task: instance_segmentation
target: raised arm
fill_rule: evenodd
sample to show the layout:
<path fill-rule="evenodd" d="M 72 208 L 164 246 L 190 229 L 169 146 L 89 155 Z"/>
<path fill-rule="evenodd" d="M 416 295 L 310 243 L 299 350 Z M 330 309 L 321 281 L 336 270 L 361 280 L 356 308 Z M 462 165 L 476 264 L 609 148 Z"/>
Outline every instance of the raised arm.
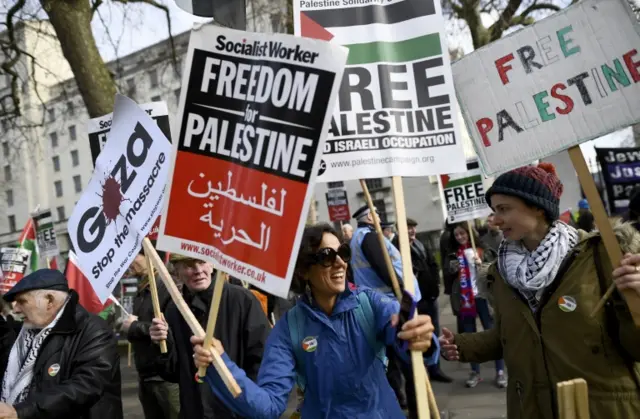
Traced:
<path fill-rule="evenodd" d="M 286 314 L 276 325 L 267 339 L 261 364 L 258 374 L 257 385 L 248 377 L 244 370 L 239 367 L 223 352 L 222 358 L 243 392 L 238 398 L 233 398 L 215 369 L 209 366 L 205 379 L 216 396 L 229 408 L 242 417 L 248 417 L 258 419 L 277 419 L 285 412 L 290 394 L 294 386 L 296 374 L 295 370 L 296 366 Z M 191 342 L 195 344 L 196 361 L 206 365 L 210 365 L 211 360 L 209 351 L 202 350 L 202 338 L 193 337 Z M 223 350 L 219 342 L 215 342 L 218 348 Z"/>

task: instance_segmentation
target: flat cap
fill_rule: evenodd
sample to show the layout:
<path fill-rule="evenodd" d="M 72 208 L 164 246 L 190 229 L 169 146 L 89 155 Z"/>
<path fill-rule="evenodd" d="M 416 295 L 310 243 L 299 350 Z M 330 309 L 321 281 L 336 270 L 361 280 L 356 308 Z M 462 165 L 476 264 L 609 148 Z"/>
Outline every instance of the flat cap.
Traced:
<path fill-rule="evenodd" d="M 393 226 L 396 224 L 392 222 L 386 222 L 384 223 L 380 223 L 382 229 L 394 227 Z"/>
<path fill-rule="evenodd" d="M 412 227 L 414 227 L 418 225 L 417 221 L 411 218 L 407 218 L 407 226 Z"/>
<path fill-rule="evenodd" d="M 21 280 L 3 296 L 3 299 L 8 302 L 13 302 L 18 294 L 30 291 L 47 289 L 48 290 L 55 290 L 67 292 L 69 291 L 68 283 L 62 272 L 52 269 L 40 269 L 26 276 Z"/>
<path fill-rule="evenodd" d="M 173 263 L 185 261 L 196 260 L 200 260 L 200 259 L 189 256 L 179 254 L 175 253 L 171 253 L 170 256 L 170 261 Z"/>

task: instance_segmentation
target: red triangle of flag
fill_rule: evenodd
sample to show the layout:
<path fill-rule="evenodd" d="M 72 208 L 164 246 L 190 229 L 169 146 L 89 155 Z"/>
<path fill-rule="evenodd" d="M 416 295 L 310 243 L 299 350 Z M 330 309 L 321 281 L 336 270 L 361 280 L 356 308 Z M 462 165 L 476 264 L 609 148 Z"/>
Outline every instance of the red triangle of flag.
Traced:
<path fill-rule="evenodd" d="M 322 40 L 329 41 L 335 36 L 313 20 L 308 17 L 305 13 L 300 13 L 301 18 L 300 22 L 301 28 L 301 36 L 306 37 Z"/>
<path fill-rule="evenodd" d="M 79 296 L 79 303 L 89 312 L 95 314 L 99 313 L 113 303 L 109 300 L 103 305 L 95 292 L 89 280 L 81 271 L 77 264 L 76 254 L 70 250 L 66 270 L 66 276 L 69 288 L 75 290 Z"/>

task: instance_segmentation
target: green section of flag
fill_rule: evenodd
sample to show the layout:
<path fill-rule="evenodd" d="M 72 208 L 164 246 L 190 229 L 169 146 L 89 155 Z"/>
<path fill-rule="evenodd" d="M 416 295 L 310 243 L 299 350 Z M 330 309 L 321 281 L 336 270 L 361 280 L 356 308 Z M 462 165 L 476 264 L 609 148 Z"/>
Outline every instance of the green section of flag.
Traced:
<path fill-rule="evenodd" d="M 391 42 L 383 42 L 381 41 L 368 43 L 345 45 L 349 50 L 347 65 L 358 65 L 381 62 L 396 63 L 413 61 L 421 58 L 425 58 L 433 56 L 442 55 L 442 52 L 439 33 L 434 33 L 403 41 Z"/>
<path fill-rule="evenodd" d="M 31 251 L 30 264 L 31 272 L 36 271 L 39 267 L 39 257 L 36 244 L 34 240 L 27 239 L 22 243 L 22 248 L 26 249 Z"/>
<path fill-rule="evenodd" d="M 475 175 L 477 176 L 473 176 L 449 181 L 445 187 L 447 189 L 464 185 L 473 183 L 477 183 L 482 182 L 482 178 L 481 175 Z"/>

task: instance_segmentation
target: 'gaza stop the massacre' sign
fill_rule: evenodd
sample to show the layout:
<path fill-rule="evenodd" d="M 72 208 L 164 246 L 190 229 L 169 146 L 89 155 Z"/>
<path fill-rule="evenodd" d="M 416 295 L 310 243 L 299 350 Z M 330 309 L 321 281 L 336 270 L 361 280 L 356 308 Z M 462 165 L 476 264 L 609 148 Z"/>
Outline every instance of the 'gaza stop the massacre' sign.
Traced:
<path fill-rule="evenodd" d="M 463 114 L 485 173 L 489 175 L 527 164 L 570 147 L 640 121 L 640 53 L 640 37 L 638 25 L 625 0 L 585 0 L 567 9 L 470 54 L 453 65 L 454 79 Z"/>

